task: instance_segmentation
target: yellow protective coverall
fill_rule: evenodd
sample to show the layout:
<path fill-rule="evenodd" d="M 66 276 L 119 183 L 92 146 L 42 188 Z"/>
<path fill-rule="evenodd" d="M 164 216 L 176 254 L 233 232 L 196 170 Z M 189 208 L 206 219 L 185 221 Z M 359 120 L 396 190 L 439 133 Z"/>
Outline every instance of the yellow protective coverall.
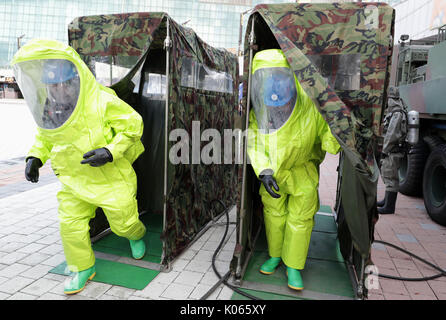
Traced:
<path fill-rule="evenodd" d="M 11 63 L 13 65 L 28 61 L 40 59 L 65 59 L 71 61 L 77 69 L 80 81 L 79 97 L 75 108 L 68 120 L 61 126 L 55 129 L 45 129 L 38 127 L 35 142 L 27 156 L 38 158 L 44 163 L 50 158 L 52 169 L 63 185 L 57 196 L 59 203 L 60 232 L 67 264 L 71 272 L 77 272 L 85 270 L 93 266 L 95 261 L 89 234 L 89 221 L 94 217 L 97 206 L 102 208 L 114 233 L 130 240 L 140 240 L 147 230 L 139 218 L 136 197 L 136 175 L 131 165 L 144 150 L 140 140 L 143 130 L 142 117 L 126 103 L 117 97 L 114 91 L 99 84 L 93 75 L 74 49 L 57 41 L 47 40 L 32 40 L 19 50 Z M 94 167 L 81 163 L 86 152 L 103 147 L 107 148 L 113 156 L 113 161 L 99 167 Z"/>
<path fill-rule="evenodd" d="M 265 169 L 271 169 L 279 187 L 280 198 L 273 198 L 266 190 L 262 183 L 259 191 L 264 207 L 264 220 L 269 252 L 270 257 L 281 257 L 286 266 L 300 270 L 304 268 L 309 246 L 312 229 L 314 225 L 314 216 L 319 208 L 318 186 L 319 182 L 319 166 L 325 156 L 326 151 L 332 154 L 339 153 L 340 146 L 332 134 L 328 125 L 316 108 L 313 102 L 301 87 L 294 75 L 297 92 L 297 100 L 293 111 L 285 124 L 277 130 L 271 133 L 262 132 L 259 128 L 254 110 L 250 111 L 248 139 L 248 155 L 252 166 L 257 176 Z M 290 68 L 285 56 L 281 50 L 274 49 L 257 52 L 252 63 L 252 74 L 263 68 Z"/>

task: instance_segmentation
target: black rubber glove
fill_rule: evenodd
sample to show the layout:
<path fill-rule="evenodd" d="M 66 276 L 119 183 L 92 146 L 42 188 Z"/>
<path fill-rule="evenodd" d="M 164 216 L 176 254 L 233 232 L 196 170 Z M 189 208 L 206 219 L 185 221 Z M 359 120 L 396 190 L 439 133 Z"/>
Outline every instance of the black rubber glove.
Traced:
<path fill-rule="evenodd" d="M 276 182 L 276 181 L 272 175 L 267 174 L 265 175 L 260 175 L 259 178 L 262 182 L 265 187 L 266 191 L 274 198 L 278 198 L 282 197 L 278 194 L 276 194 L 272 188 L 273 186 L 276 191 L 279 191 L 279 188 Z"/>
<path fill-rule="evenodd" d="M 98 167 L 104 165 L 108 162 L 112 162 L 113 161 L 113 157 L 109 150 L 105 148 L 100 148 L 98 149 L 92 150 L 88 152 L 83 155 L 84 160 L 81 161 L 81 164 L 89 164 L 93 167 Z"/>
<path fill-rule="evenodd" d="M 39 168 L 43 165 L 40 159 L 38 158 L 33 157 L 29 157 L 26 162 L 25 175 L 26 179 L 31 182 L 33 183 L 37 183 L 39 179 Z"/>

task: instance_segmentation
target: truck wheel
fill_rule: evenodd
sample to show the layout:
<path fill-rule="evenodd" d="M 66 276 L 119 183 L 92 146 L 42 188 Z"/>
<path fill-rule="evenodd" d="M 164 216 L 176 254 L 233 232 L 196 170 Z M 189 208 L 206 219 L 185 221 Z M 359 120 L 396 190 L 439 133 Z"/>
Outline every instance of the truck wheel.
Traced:
<path fill-rule="evenodd" d="M 415 146 L 411 147 L 409 151 L 401 161 L 401 165 L 399 169 L 399 192 L 405 195 L 410 196 L 421 197 L 423 194 L 422 185 L 420 182 L 422 182 L 425 163 L 430 151 L 428 146 L 425 142 L 421 140 Z"/>
<path fill-rule="evenodd" d="M 427 161 L 424 172 L 423 183 L 423 192 L 425 207 L 431 219 L 441 225 L 446 226 L 446 145 L 442 145 L 431 153 Z"/>

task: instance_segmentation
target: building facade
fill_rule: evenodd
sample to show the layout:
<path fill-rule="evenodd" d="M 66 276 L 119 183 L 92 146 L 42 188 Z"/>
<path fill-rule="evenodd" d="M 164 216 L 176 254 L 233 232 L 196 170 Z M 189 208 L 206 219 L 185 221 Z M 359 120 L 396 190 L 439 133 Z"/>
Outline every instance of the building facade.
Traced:
<path fill-rule="evenodd" d="M 239 36 L 240 14 L 260 3 L 273 3 L 296 2 L 295 0 L 74 0 L 1 0 L 0 5 L 0 19 L 3 23 L 0 29 L 0 68 L 7 68 L 13 56 L 21 45 L 34 38 L 46 38 L 58 40 L 67 43 L 68 39 L 67 32 L 67 26 L 75 18 L 80 16 L 131 12 L 166 12 L 178 23 L 184 23 L 193 29 L 204 41 L 215 47 L 231 48 L 235 52 L 237 48 Z"/>
<path fill-rule="evenodd" d="M 57 0 L 1 0 L 0 5 L 0 19 L 3 23 L 0 33 L 0 69 L 8 68 L 9 63 L 19 46 L 34 38 L 45 38 L 54 39 L 67 43 L 67 26 L 75 17 L 89 15 L 131 12 L 166 12 L 179 23 L 183 23 L 190 27 L 205 41 L 214 47 L 224 47 L 236 53 L 239 39 L 240 14 L 247 11 L 260 3 L 309 2 L 315 3 L 328 2 L 354 2 L 350 0 L 205 0 Z M 393 6 L 396 10 L 395 43 L 402 34 L 407 34 L 413 39 L 417 39 L 435 34 L 438 26 L 446 23 L 446 0 L 379 0 L 375 1 L 363 0 L 363 2 L 385 2 Z"/>
<path fill-rule="evenodd" d="M 404 0 L 393 6 L 396 10 L 395 35 L 395 39 L 396 41 L 400 39 L 401 35 L 405 34 L 409 35 L 410 39 L 415 40 L 438 34 L 438 28 L 446 24 L 446 0 Z"/>

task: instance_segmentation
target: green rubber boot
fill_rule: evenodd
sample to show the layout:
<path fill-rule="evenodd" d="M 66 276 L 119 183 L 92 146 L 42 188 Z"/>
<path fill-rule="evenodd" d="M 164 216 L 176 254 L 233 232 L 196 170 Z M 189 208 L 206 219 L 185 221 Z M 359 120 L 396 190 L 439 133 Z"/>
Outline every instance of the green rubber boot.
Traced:
<path fill-rule="evenodd" d="M 299 270 L 288 267 L 287 267 L 288 287 L 294 290 L 303 290 L 304 288 L 303 281 L 301 276 Z"/>
<path fill-rule="evenodd" d="M 272 257 L 269 259 L 261 266 L 260 271 L 263 274 L 268 275 L 273 274 L 276 268 L 277 268 L 281 261 L 281 258 L 279 257 Z"/>
<path fill-rule="evenodd" d="M 65 294 L 74 294 L 79 292 L 83 290 L 88 280 L 89 280 L 93 279 L 96 274 L 95 267 L 96 266 L 94 266 L 90 268 L 79 272 L 75 272 L 74 275 L 70 281 L 65 284 L 64 291 Z"/>
<path fill-rule="evenodd" d="M 138 260 L 143 258 L 145 254 L 146 248 L 145 244 L 142 238 L 141 240 L 129 240 L 132 254 L 133 258 Z"/>

